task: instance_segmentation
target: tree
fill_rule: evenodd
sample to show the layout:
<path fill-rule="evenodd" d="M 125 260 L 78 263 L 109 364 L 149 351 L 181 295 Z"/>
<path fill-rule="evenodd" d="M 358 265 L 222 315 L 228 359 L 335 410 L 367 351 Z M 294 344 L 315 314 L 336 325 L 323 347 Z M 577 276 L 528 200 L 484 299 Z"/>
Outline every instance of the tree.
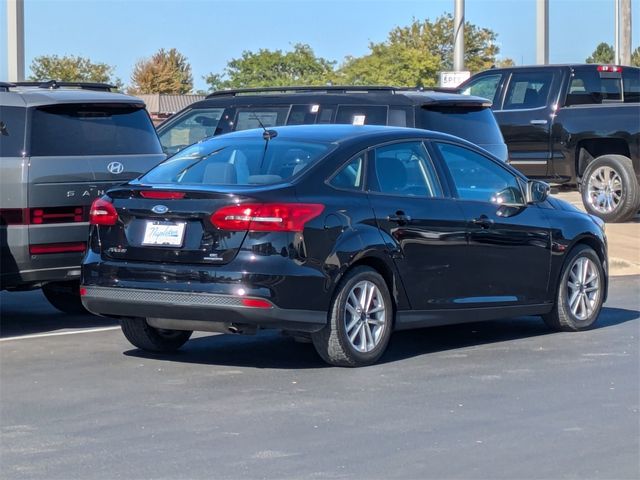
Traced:
<path fill-rule="evenodd" d="M 227 88 L 240 88 L 274 86 L 303 85 L 323 85 L 333 79 L 335 62 L 316 56 L 313 50 L 309 45 L 300 43 L 293 46 L 293 50 L 286 52 L 279 50 L 260 49 L 256 52 L 244 51 L 240 58 L 235 58 L 229 61 L 223 73 L 211 73 L 204 77 L 211 90 L 215 90 Z"/>
<path fill-rule="evenodd" d="M 636 49 L 632 52 L 631 59 L 631 65 L 633 66 L 640 67 L 640 47 L 636 47 Z"/>
<path fill-rule="evenodd" d="M 30 66 L 31 74 L 29 79 L 35 81 L 46 81 L 48 80 L 110 83 L 119 88 L 122 86 L 122 82 L 114 76 L 114 67 L 108 65 L 104 63 L 93 63 L 87 58 L 79 56 L 67 55 L 61 57 L 57 55 L 44 55 L 34 58 Z"/>
<path fill-rule="evenodd" d="M 605 42 L 601 42 L 592 53 L 586 60 L 586 63 L 609 64 L 615 62 L 615 52 L 613 47 Z"/>
<path fill-rule="evenodd" d="M 391 84 L 401 86 L 434 86 L 437 81 L 437 72 L 453 68 L 453 17 L 448 14 L 439 17 L 433 22 L 428 19 L 421 21 L 414 19 L 411 25 L 404 27 L 396 27 L 390 32 L 386 41 L 379 43 L 370 43 L 370 54 L 358 58 L 348 57 L 339 71 L 339 76 L 345 83 L 378 84 Z M 493 31 L 465 22 L 465 68 L 474 72 L 489 68 L 496 63 L 496 57 L 499 52 L 499 47 L 496 43 L 497 36 Z"/>
<path fill-rule="evenodd" d="M 131 77 L 132 85 L 129 89 L 131 93 L 145 94 L 152 93 L 179 94 L 185 94 L 191 92 L 193 85 L 193 80 L 191 72 L 191 67 L 186 57 L 174 48 L 167 51 L 161 49 L 149 58 L 138 61 L 135 66 Z"/>

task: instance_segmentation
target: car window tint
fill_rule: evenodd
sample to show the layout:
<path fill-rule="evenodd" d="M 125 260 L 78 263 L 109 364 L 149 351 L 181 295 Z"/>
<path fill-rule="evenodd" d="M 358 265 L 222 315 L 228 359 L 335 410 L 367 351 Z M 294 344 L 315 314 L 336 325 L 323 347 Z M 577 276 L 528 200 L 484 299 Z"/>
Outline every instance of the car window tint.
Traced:
<path fill-rule="evenodd" d="M 546 105 L 549 92 L 553 76 L 553 72 L 517 72 L 512 74 L 505 100 L 503 110 L 516 109 L 529 109 L 542 107 Z"/>
<path fill-rule="evenodd" d="M 387 106 L 370 106 L 364 105 L 360 106 L 340 105 L 337 110 L 336 120 L 335 123 L 340 124 L 367 125 L 387 125 Z"/>
<path fill-rule="evenodd" d="M 567 94 L 565 104 L 568 106 L 572 105 L 591 104 L 600 104 L 604 101 L 619 101 L 621 98 L 621 79 L 618 73 L 612 74 L 605 72 L 598 72 L 595 67 L 590 67 L 586 68 L 576 68 L 573 73 Z"/>
<path fill-rule="evenodd" d="M 317 114 L 319 110 L 319 105 L 315 104 L 310 105 L 292 105 L 286 124 L 289 125 L 301 125 L 314 124 L 316 121 Z"/>
<path fill-rule="evenodd" d="M 0 156 L 5 157 L 21 157 L 24 149 L 25 123 L 25 115 L 26 109 L 22 107 L 2 106 L 0 109 Z"/>
<path fill-rule="evenodd" d="M 408 113 L 407 109 L 398 107 L 393 107 L 389 110 L 388 117 L 388 125 L 391 126 L 407 127 L 407 119 Z"/>
<path fill-rule="evenodd" d="M 172 154 L 187 146 L 218 133 L 218 126 L 224 110 L 223 108 L 214 108 L 212 109 L 197 109 L 189 111 L 181 116 L 181 117 L 159 136 L 164 152 Z"/>
<path fill-rule="evenodd" d="M 266 107 L 244 108 L 238 108 L 234 130 L 238 131 L 243 130 L 265 127 L 266 128 L 284 125 L 289 112 L 290 107 Z"/>
<path fill-rule="evenodd" d="M 63 156 L 149 154 L 162 153 L 158 137 L 146 110 L 137 106 L 124 105 L 76 104 L 62 104 L 35 108 L 32 113 L 30 151 L 31 156 Z"/>
<path fill-rule="evenodd" d="M 488 99 L 495 103 L 496 99 L 496 95 L 502 76 L 501 74 L 496 74 L 494 75 L 489 75 L 470 81 L 462 91 L 461 93 L 465 95 L 473 95 Z"/>
<path fill-rule="evenodd" d="M 524 204 L 524 199 L 520 185 L 515 175 L 486 157 L 466 148 L 451 144 L 435 142 L 435 145 L 441 154 L 452 177 L 459 197 L 463 199 L 489 202 L 499 204 Z"/>
<path fill-rule="evenodd" d="M 406 142 L 375 148 L 375 155 L 372 179 L 369 183 L 369 191 L 398 195 L 433 197 L 442 196 L 442 191 L 431 162 L 427 155 L 424 145 L 420 142 Z"/>
<path fill-rule="evenodd" d="M 340 169 L 332 178 L 329 183 L 333 186 L 337 188 L 345 189 L 360 190 L 362 186 L 364 159 L 362 154 L 352 160 Z"/>
<path fill-rule="evenodd" d="M 463 138 L 481 146 L 492 144 L 503 144 L 504 141 L 499 127 L 491 109 L 487 107 L 440 106 L 430 105 L 418 109 L 417 127 L 429 130 L 439 131 Z"/>
<path fill-rule="evenodd" d="M 624 68 L 622 73 L 624 96 L 624 103 L 631 102 L 635 103 L 640 102 L 640 69 L 635 68 Z"/>

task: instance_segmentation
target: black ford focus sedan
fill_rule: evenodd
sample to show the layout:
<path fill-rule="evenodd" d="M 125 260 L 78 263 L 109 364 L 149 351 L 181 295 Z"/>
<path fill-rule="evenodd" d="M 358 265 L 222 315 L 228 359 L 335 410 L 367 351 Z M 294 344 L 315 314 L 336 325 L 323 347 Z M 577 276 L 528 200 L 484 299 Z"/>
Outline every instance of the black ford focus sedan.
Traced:
<path fill-rule="evenodd" d="M 418 129 L 365 126 L 316 125 L 242 131 L 205 140 L 181 151 L 136 180 L 113 189 L 91 206 L 89 247 L 83 263 L 81 295 L 86 308 L 96 314 L 119 318 L 125 335 L 134 346 L 152 352 L 170 352 L 182 346 L 194 331 L 253 333 L 262 328 L 273 328 L 311 339 L 320 356 L 332 365 L 359 366 L 373 363 L 384 353 L 393 330 L 539 314 L 552 329 L 580 331 L 594 325 L 607 295 L 607 248 L 602 222 L 549 195 L 548 185 L 528 179 L 475 145 L 452 136 Z"/>

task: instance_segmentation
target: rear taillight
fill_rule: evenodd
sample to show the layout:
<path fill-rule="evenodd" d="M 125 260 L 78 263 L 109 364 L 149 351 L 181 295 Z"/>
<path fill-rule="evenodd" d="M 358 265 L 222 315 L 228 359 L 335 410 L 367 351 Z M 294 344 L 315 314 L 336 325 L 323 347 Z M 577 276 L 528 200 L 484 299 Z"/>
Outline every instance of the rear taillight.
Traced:
<path fill-rule="evenodd" d="M 85 221 L 83 207 L 72 207 L 59 207 L 37 208 L 31 209 L 30 223 L 35 225 L 74 222 L 81 222 Z"/>
<path fill-rule="evenodd" d="M 89 221 L 91 225 L 100 225 L 111 226 L 116 224 L 118 217 L 116 209 L 111 202 L 103 197 L 95 200 L 92 204 L 89 213 Z"/>
<path fill-rule="evenodd" d="M 600 65 L 596 68 L 598 72 L 606 72 L 617 73 L 622 72 L 622 68 L 621 66 L 609 65 Z"/>
<path fill-rule="evenodd" d="M 47 254 L 66 253 L 71 253 L 75 252 L 78 253 L 86 251 L 86 242 L 74 242 L 72 243 L 61 243 L 43 244 L 29 245 L 29 251 L 31 255 Z"/>
<path fill-rule="evenodd" d="M 321 214 L 324 208 L 322 204 L 288 203 L 268 203 L 266 204 L 246 204 L 225 206 L 216 211 L 211 217 L 211 222 L 217 227 L 223 230 L 239 231 L 243 230 L 260 231 L 301 232 L 307 222 Z"/>
<path fill-rule="evenodd" d="M 142 198 L 153 199 L 181 199 L 185 197 L 185 192 L 160 191 L 144 190 L 139 192 L 139 193 Z"/>

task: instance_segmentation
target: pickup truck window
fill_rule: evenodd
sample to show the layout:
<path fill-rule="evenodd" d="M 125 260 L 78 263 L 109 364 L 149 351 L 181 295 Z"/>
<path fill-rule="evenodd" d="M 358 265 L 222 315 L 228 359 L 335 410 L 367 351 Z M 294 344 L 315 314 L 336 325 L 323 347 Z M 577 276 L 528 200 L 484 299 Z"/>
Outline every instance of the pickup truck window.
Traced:
<path fill-rule="evenodd" d="M 625 68 L 622 73 L 624 96 L 624 103 L 636 103 L 640 102 L 640 69 Z"/>
<path fill-rule="evenodd" d="M 553 72 L 516 72 L 512 74 L 509 84 L 504 105 L 502 110 L 525 109 L 529 109 L 538 108 L 546 106 L 548 95 L 553 78 Z"/>
<path fill-rule="evenodd" d="M 621 101 L 621 78 L 613 76 L 605 76 L 600 74 L 595 67 L 575 68 L 569 87 L 565 104 L 567 106 L 573 105 L 598 104 L 609 101 Z"/>
<path fill-rule="evenodd" d="M 502 74 L 495 74 L 493 75 L 486 75 L 470 82 L 467 85 L 461 93 L 465 95 L 470 95 L 477 96 L 489 99 L 495 104 L 496 102 L 496 95 L 500 82 L 502 78 Z"/>

